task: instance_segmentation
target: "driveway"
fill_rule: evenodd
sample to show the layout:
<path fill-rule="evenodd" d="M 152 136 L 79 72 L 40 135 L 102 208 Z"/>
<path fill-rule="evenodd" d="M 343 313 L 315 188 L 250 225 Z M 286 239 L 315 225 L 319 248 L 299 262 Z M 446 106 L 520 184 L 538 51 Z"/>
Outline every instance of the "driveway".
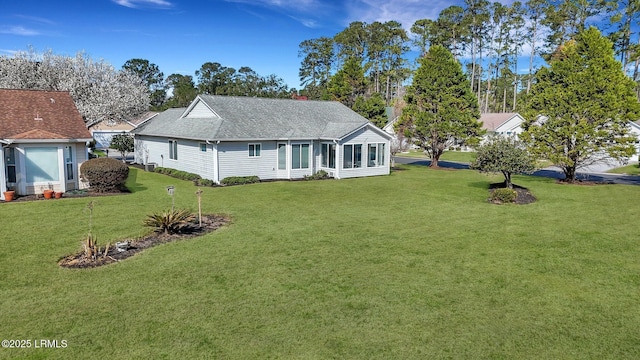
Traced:
<path fill-rule="evenodd" d="M 610 174 L 602 172 L 591 172 L 590 169 L 586 169 L 587 171 L 578 172 L 576 177 L 580 180 L 602 183 L 613 184 L 640 185 L 640 176 Z M 538 176 L 559 179 L 564 179 L 564 174 L 559 168 L 553 167 L 548 167 L 537 171 L 532 174 L 534 176 Z M 395 159 L 395 163 L 404 164 L 429 166 L 431 162 L 430 160 L 397 156 Z M 469 164 L 449 161 L 439 161 L 439 167 L 458 169 L 469 169 Z"/>

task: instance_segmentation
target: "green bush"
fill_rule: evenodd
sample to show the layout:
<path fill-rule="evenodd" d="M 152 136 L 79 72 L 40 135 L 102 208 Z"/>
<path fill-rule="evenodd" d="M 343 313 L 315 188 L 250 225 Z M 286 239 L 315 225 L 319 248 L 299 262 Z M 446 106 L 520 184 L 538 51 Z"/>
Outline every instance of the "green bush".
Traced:
<path fill-rule="evenodd" d="M 201 178 L 201 179 L 194 180 L 194 185 L 199 186 L 214 186 L 216 185 L 214 181 L 213 180 Z"/>
<path fill-rule="evenodd" d="M 106 158 L 96 158 L 83 162 L 80 168 L 81 178 L 89 182 L 90 190 L 103 193 L 110 192 L 118 192 L 125 189 L 125 185 L 129 172 L 128 166 L 120 160 L 104 157 Z"/>
<path fill-rule="evenodd" d="M 173 234 L 181 232 L 193 225 L 196 216 L 188 209 L 170 209 L 159 213 L 155 213 L 147 217 L 144 222 L 144 225 L 155 228 L 157 232 L 163 232 L 166 234 Z"/>
<path fill-rule="evenodd" d="M 197 174 L 170 168 L 160 167 L 156 167 L 153 172 L 159 173 L 183 180 L 193 181 L 201 179 L 201 176 Z"/>
<path fill-rule="evenodd" d="M 260 182 L 260 180 L 258 176 L 247 176 L 243 177 L 239 176 L 234 176 L 236 177 L 229 177 L 225 178 L 220 182 L 224 185 L 238 185 L 255 183 Z"/>
<path fill-rule="evenodd" d="M 515 190 L 507 188 L 498 188 L 493 191 L 491 195 L 491 201 L 495 203 L 511 203 L 515 202 L 517 196 L 517 192 Z"/>
<path fill-rule="evenodd" d="M 328 173 L 327 172 L 323 170 L 319 170 L 319 171 L 312 175 L 308 175 L 310 176 L 305 175 L 304 178 L 306 180 L 319 180 L 328 179 L 329 177 Z"/>

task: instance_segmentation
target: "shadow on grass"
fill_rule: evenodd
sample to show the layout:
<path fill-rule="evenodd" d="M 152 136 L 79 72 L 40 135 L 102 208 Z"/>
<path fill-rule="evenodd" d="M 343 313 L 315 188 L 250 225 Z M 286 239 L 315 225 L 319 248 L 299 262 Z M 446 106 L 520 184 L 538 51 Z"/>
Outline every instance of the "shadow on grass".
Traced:
<path fill-rule="evenodd" d="M 490 188 L 491 183 L 488 181 L 478 181 L 476 182 L 467 183 L 469 187 L 482 189 L 487 190 Z"/>
<path fill-rule="evenodd" d="M 148 188 L 142 184 L 137 182 L 138 175 L 138 171 L 142 171 L 141 170 L 135 167 L 130 167 L 129 175 L 127 179 L 126 186 L 128 190 L 132 193 L 135 193 L 141 191 L 147 190 Z"/>

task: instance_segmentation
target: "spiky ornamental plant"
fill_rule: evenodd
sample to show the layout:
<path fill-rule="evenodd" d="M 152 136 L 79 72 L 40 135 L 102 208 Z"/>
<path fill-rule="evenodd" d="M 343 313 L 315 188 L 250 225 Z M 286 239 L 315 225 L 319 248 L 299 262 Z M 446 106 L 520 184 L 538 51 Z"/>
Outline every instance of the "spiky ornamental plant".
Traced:
<path fill-rule="evenodd" d="M 523 125 L 525 132 L 519 136 L 537 157 L 546 158 L 564 171 L 566 181 L 575 182 L 577 169 L 602 161 L 627 159 L 635 152 L 634 143 L 636 139 L 629 132 L 628 122 L 637 120 L 640 116 L 640 105 L 634 91 L 635 83 L 625 75 L 619 62 L 615 60 L 611 42 L 593 27 L 578 34 L 575 39 L 567 42 L 559 48 L 549 61 L 550 66 L 539 70 L 527 101 L 523 114 L 527 120 Z"/>
<path fill-rule="evenodd" d="M 431 47 L 425 57 L 420 59 L 420 66 L 414 74 L 412 85 L 408 89 L 405 98 L 407 105 L 404 109 L 398 127 L 405 128 L 405 136 L 412 138 L 415 143 L 427 151 L 431 158 L 431 167 L 437 167 L 440 156 L 448 147 L 457 143 L 475 143 L 483 132 L 479 120 L 479 106 L 476 96 L 471 90 L 471 85 L 463 72 L 460 64 L 447 49 L 438 45 Z"/>
<path fill-rule="evenodd" d="M 144 222 L 144 225 L 151 227 L 156 228 L 156 231 L 163 232 L 166 234 L 172 234 L 180 232 L 191 224 L 195 217 L 191 211 L 187 209 L 170 209 L 159 213 L 155 213 L 147 217 Z"/>

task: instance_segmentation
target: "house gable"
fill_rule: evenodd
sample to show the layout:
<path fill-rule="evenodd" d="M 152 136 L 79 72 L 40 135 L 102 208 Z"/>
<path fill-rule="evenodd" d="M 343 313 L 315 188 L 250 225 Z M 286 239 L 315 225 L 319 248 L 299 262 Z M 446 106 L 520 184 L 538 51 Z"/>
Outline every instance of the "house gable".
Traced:
<path fill-rule="evenodd" d="M 482 128 L 490 132 L 507 135 L 512 134 L 518 134 L 522 132 L 521 124 L 525 121 L 519 113 L 484 113 L 479 120 L 482 124 Z"/>
<path fill-rule="evenodd" d="M 184 118 L 221 118 L 209 105 L 198 96 L 186 110 L 182 116 Z"/>

